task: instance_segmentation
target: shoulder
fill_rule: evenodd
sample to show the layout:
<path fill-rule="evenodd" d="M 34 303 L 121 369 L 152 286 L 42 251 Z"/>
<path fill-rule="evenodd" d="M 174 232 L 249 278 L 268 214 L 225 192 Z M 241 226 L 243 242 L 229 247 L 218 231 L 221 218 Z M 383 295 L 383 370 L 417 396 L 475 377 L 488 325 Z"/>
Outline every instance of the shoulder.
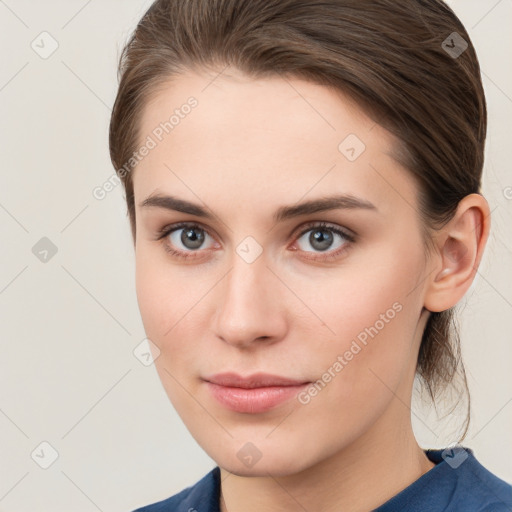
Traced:
<path fill-rule="evenodd" d="M 425 450 L 425 454 L 436 465 L 417 480 L 397 494 L 373 512 L 395 512 L 399 510 L 405 512 L 512 512 L 512 486 L 492 473 L 477 460 L 472 450 L 465 447 L 459 446 L 455 448 L 433 449 Z"/>
<path fill-rule="evenodd" d="M 218 512 L 219 491 L 220 487 L 220 470 L 218 466 L 213 469 L 200 480 L 193 485 L 166 499 L 155 503 L 144 506 L 133 511 L 134 512 L 197 512 L 201 506 L 200 510 L 206 512 Z"/>
<path fill-rule="evenodd" d="M 444 460 L 444 478 L 449 472 L 455 481 L 454 490 L 451 503 L 457 504 L 456 510 L 463 504 L 470 510 L 477 512 L 512 512 L 512 485 L 506 482 L 490 471 L 479 462 L 470 448 L 460 448 L 457 454 L 450 448 L 437 452 L 437 456 Z M 438 476 L 442 476 L 440 471 Z"/>

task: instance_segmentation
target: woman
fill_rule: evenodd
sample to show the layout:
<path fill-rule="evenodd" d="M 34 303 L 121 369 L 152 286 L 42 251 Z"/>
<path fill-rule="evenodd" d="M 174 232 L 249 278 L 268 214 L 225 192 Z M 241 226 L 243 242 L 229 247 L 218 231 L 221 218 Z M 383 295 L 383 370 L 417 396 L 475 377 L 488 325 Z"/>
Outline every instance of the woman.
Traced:
<path fill-rule="evenodd" d="M 119 89 L 111 119 L 110 136 L 111 160 L 124 185 L 135 250 L 137 296 L 143 322 L 164 389 L 192 435 L 218 466 L 202 479 L 179 494 L 138 511 L 398 511 L 511 511 L 512 487 L 482 466 L 470 449 L 460 445 L 469 424 L 469 408 L 462 437 L 444 450 L 422 450 L 411 427 L 411 396 L 416 375 L 433 399 L 459 376 L 467 389 L 452 312 L 474 280 L 490 230 L 489 206 L 480 192 L 487 114 L 478 61 L 468 34 L 454 13 L 440 0 L 338 0 L 157 0 L 142 18 L 121 56 Z"/>

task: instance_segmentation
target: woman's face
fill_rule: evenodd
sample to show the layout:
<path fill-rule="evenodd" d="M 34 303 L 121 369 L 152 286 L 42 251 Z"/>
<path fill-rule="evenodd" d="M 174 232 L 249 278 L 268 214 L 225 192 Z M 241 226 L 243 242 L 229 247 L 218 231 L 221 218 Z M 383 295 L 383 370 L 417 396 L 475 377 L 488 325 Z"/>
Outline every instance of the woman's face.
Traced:
<path fill-rule="evenodd" d="M 194 438 L 221 467 L 240 475 L 293 474 L 363 441 L 396 434 L 396 426 L 409 420 L 408 404 L 425 314 L 422 318 L 427 271 L 417 210 L 417 189 L 410 175 L 390 157 L 393 138 L 338 92 L 302 80 L 275 78 L 255 81 L 235 72 L 235 78 L 188 72 L 160 90 L 148 104 L 141 121 L 140 146 L 145 145 L 133 177 L 136 209 L 136 282 L 138 303 L 147 336 L 160 350 L 155 365 L 168 396 Z M 249 390 L 209 383 L 222 373 L 233 373 L 245 378 L 261 372 L 307 384 L 292 386 L 270 386 L 274 381 L 253 381 L 260 389 Z M 149 197 L 171 196 L 182 202 L 177 206 L 171 200 L 140 206 Z M 322 207 L 315 202 L 337 197 Z M 157 240 L 165 228 L 174 230 Z"/>

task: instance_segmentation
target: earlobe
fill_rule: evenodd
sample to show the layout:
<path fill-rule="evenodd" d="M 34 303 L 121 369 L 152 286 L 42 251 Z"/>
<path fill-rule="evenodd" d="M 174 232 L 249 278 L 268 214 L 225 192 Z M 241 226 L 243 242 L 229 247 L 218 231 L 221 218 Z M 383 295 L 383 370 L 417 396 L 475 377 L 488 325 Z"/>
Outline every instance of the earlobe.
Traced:
<path fill-rule="evenodd" d="M 424 307 L 431 312 L 440 312 L 449 309 L 457 304 L 472 284 L 483 254 L 490 227 L 490 211 L 486 200 L 479 194 L 470 194 L 461 200 L 453 219 L 437 234 L 437 241 L 439 250 L 434 263 L 439 270 L 432 272 L 433 279 L 429 281 L 426 290 Z"/>

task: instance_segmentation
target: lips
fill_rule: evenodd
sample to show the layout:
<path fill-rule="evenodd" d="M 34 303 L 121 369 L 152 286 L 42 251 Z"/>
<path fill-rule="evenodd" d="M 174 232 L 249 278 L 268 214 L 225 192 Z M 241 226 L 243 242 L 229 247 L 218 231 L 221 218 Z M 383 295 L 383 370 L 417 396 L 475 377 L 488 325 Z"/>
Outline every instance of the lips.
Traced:
<path fill-rule="evenodd" d="M 292 398 L 306 386 L 310 383 L 309 381 L 294 379 L 263 373 L 258 373 L 245 377 L 232 373 L 222 373 L 203 378 L 211 394 L 220 404 L 229 409 L 237 412 L 254 414 L 264 412 L 275 407 Z"/>
<path fill-rule="evenodd" d="M 202 379 L 221 386 L 242 388 L 247 389 L 251 389 L 261 387 L 266 387 L 277 386 L 281 387 L 290 386 L 294 386 L 307 383 L 309 381 L 292 379 L 264 373 L 257 373 L 247 377 L 243 377 L 233 373 L 221 373 Z"/>

